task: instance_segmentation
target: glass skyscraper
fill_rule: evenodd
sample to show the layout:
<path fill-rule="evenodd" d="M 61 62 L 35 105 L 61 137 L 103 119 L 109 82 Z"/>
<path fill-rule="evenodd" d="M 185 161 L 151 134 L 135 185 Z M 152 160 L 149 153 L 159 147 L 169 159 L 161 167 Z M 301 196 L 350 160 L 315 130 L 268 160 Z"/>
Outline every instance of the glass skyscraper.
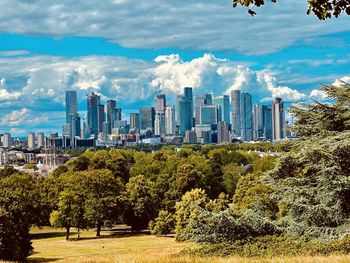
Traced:
<path fill-rule="evenodd" d="M 96 137 L 98 134 L 99 129 L 98 120 L 98 115 L 99 109 L 98 111 L 98 106 L 100 103 L 100 96 L 99 96 L 94 93 L 92 93 L 88 96 L 87 101 L 87 119 L 88 125 L 90 129 L 91 134 L 94 134 Z"/>
<path fill-rule="evenodd" d="M 200 124 L 200 107 L 204 105 L 212 105 L 212 95 L 210 94 L 200 94 L 196 96 L 195 116 L 195 123 L 196 125 Z"/>
<path fill-rule="evenodd" d="M 230 122 L 230 102 L 229 97 L 228 95 L 224 95 L 222 96 L 218 96 L 213 98 L 213 105 L 217 105 L 218 107 L 218 121 L 225 121 L 226 125 L 229 126 Z"/>
<path fill-rule="evenodd" d="M 253 127 L 252 126 L 252 96 L 248 93 L 241 93 L 241 105 L 240 109 L 241 123 L 241 139 L 244 141 L 250 141 L 253 139 L 252 132 Z"/>
<path fill-rule="evenodd" d="M 217 124 L 218 120 L 217 107 L 216 105 L 204 105 L 200 106 L 200 125 L 206 125 Z"/>
<path fill-rule="evenodd" d="M 282 99 L 283 98 L 275 98 L 275 99 L 272 103 L 272 139 L 275 141 L 279 141 L 285 137 L 284 129 L 285 121 L 284 103 Z"/>
<path fill-rule="evenodd" d="M 65 93 L 66 117 L 66 123 L 70 123 L 70 119 L 71 119 L 70 115 L 72 114 L 76 114 L 77 112 L 77 92 L 75 91 L 66 91 Z"/>
<path fill-rule="evenodd" d="M 231 93 L 232 117 L 232 132 L 236 133 L 235 134 L 235 135 L 240 136 L 241 132 L 241 94 L 240 90 L 232 90 Z"/>
<path fill-rule="evenodd" d="M 179 128 L 179 133 L 183 136 L 184 136 L 186 131 L 191 129 L 193 125 L 193 101 L 192 88 L 188 87 L 184 88 L 184 95 L 178 95 L 176 101 L 176 121 Z"/>
<path fill-rule="evenodd" d="M 140 108 L 139 112 L 140 124 L 140 130 L 144 131 L 148 129 L 152 131 L 153 134 L 154 130 L 155 112 L 155 111 L 153 107 L 142 107 L 144 108 Z"/>

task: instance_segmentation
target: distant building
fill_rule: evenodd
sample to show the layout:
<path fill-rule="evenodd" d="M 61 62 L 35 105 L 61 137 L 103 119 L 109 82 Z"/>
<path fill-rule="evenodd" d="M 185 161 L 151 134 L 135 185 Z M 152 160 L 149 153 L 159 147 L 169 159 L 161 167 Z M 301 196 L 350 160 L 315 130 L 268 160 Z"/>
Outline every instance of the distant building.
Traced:
<path fill-rule="evenodd" d="M 34 149 L 36 145 L 35 142 L 35 133 L 33 132 L 29 132 L 27 140 L 27 144 L 29 149 Z"/>
<path fill-rule="evenodd" d="M 196 96 L 195 116 L 195 125 L 199 125 L 200 123 L 200 110 L 201 106 L 208 105 L 212 105 L 212 95 L 210 94 L 200 94 Z"/>
<path fill-rule="evenodd" d="M 2 143 L 4 148 L 10 148 L 12 144 L 12 140 L 11 135 L 10 133 L 4 133 L 2 137 Z"/>
<path fill-rule="evenodd" d="M 272 140 L 272 110 L 271 105 L 264 105 L 262 106 L 263 122 L 263 138 L 267 140 Z"/>
<path fill-rule="evenodd" d="M 166 99 L 166 95 L 164 94 L 160 94 L 156 96 L 155 103 L 155 125 L 154 123 L 155 131 L 155 135 L 156 135 L 160 136 L 165 134 L 165 119 Z"/>
<path fill-rule="evenodd" d="M 215 105 L 204 105 L 200 106 L 200 125 L 206 125 L 217 124 L 218 120 L 217 106 Z"/>
<path fill-rule="evenodd" d="M 71 114 L 70 127 L 70 133 L 69 135 L 71 139 L 72 139 L 77 136 L 81 137 L 81 120 L 79 116 L 79 114 Z"/>
<path fill-rule="evenodd" d="M 100 134 L 103 130 L 103 124 L 105 121 L 105 116 L 104 105 L 100 104 L 98 106 L 98 131 Z"/>
<path fill-rule="evenodd" d="M 132 130 L 136 130 L 138 133 L 140 130 L 140 122 L 139 113 L 131 113 L 130 116 L 130 129 Z"/>
<path fill-rule="evenodd" d="M 67 124 L 70 123 L 70 118 L 71 114 L 76 114 L 77 112 L 77 92 L 75 91 L 66 91 L 65 93 L 66 117 L 66 122 Z"/>
<path fill-rule="evenodd" d="M 188 87 L 184 88 L 184 95 L 178 95 L 176 101 L 176 121 L 179 128 L 179 133 L 183 136 L 184 136 L 186 131 L 191 129 L 193 126 L 193 101 L 192 88 Z"/>
<path fill-rule="evenodd" d="M 168 135 L 173 135 L 176 133 L 176 129 L 175 112 L 175 106 L 173 105 L 171 106 L 167 106 L 165 110 L 165 133 Z"/>
<path fill-rule="evenodd" d="M 284 103 L 282 99 L 283 98 L 275 98 L 273 102 L 272 103 L 272 139 L 275 141 L 279 141 L 285 138 L 285 131 L 284 133 L 285 120 Z"/>
<path fill-rule="evenodd" d="M 252 141 L 253 139 L 252 132 L 253 128 L 252 117 L 252 96 L 248 93 L 242 93 L 241 96 L 241 105 L 240 109 L 241 123 L 241 139 L 244 141 Z"/>
<path fill-rule="evenodd" d="M 241 132 L 241 94 L 240 90 L 233 90 L 231 91 L 231 95 L 232 119 L 232 127 L 231 129 L 234 134 L 238 136 L 240 136 Z"/>
<path fill-rule="evenodd" d="M 100 96 L 99 96 L 94 93 L 92 93 L 88 96 L 87 101 L 87 120 L 88 126 L 90 130 L 90 133 L 97 137 L 99 130 L 99 116 L 98 118 L 99 113 L 99 109 L 98 105 L 100 105 Z"/>
<path fill-rule="evenodd" d="M 196 131 L 192 130 L 187 130 L 185 133 L 185 138 L 184 142 L 192 144 L 197 143 L 197 140 Z"/>
<path fill-rule="evenodd" d="M 38 148 L 45 147 L 45 137 L 43 132 L 39 132 L 37 138 L 37 146 Z"/>
<path fill-rule="evenodd" d="M 258 140 L 263 139 L 264 133 L 264 129 L 263 114 L 263 110 L 262 105 L 258 104 L 256 104 L 254 105 L 253 114 L 253 138 L 254 140 Z"/>
<path fill-rule="evenodd" d="M 153 107 L 142 107 L 144 108 L 140 108 L 139 112 L 140 124 L 140 130 L 142 130 L 144 131 L 148 129 L 152 131 L 153 134 L 154 130 L 154 125 L 155 115 L 155 111 Z"/>
<path fill-rule="evenodd" d="M 218 143 L 226 143 L 230 142 L 230 137 L 229 130 L 225 121 L 220 121 L 218 122 L 217 131 L 217 139 Z"/>
<path fill-rule="evenodd" d="M 114 100 L 108 100 L 107 103 L 107 107 L 106 111 L 107 113 L 106 115 L 107 119 L 106 121 L 111 123 L 113 120 L 113 111 L 116 107 L 116 101 Z"/>
<path fill-rule="evenodd" d="M 228 95 L 224 95 L 222 96 L 217 96 L 213 98 L 213 105 L 217 105 L 218 107 L 218 121 L 225 121 L 225 122 L 228 128 L 230 124 L 230 100 Z"/>

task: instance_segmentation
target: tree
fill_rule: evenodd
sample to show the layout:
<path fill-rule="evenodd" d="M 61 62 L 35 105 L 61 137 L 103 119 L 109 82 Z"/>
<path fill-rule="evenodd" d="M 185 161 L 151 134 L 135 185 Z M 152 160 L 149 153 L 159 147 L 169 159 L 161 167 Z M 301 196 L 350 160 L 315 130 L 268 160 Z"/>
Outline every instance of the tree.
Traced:
<path fill-rule="evenodd" d="M 291 107 L 291 113 L 295 115 L 296 119 L 295 125 L 293 127 L 298 136 L 304 136 L 308 137 L 313 136 L 326 136 L 341 132 L 346 130 L 350 130 L 350 84 L 345 84 L 339 87 L 331 85 L 323 86 L 321 89 L 333 103 L 322 103 L 317 101 L 313 104 L 300 104 L 301 107 Z"/>
<path fill-rule="evenodd" d="M 127 224 L 131 226 L 135 230 L 140 230 L 145 229 L 148 225 L 149 221 L 154 218 L 156 214 L 155 210 L 154 197 L 151 190 L 153 187 L 153 183 L 146 179 L 144 175 L 140 175 L 135 177 L 132 177 L 126 185 L 126 189 L 123 195 L 123 198 L 125 206 L 125 219 Z"/>
<path fill-rule="evenodd" d="M 96 226 L 97 230 L 96 232 L 96 236 L 100 236 L 101 227 L 106 220 L 113 220 L 114 216 L 118 212 L 119 204 L 119 195 L 123 188 L 123 183 L 119 177 L 114 177 L 109 170 L 93 170 L 89 171 L 83 172 L 84 181 L 82 182 L 84 190 L 86 200 L 84 204 L 84 218 L 86 218 L 91 225 Z"/>
<path fill-rule="evenodd" d="M 27 174 L 13 173 L 4 177 L 0 177 L 0 260 L 19 261 L 23 263 L 30 254 L 32 250 L 29 232 L 31 225 L 35 224 L 39 226 L 41 211 L 42 209 L 39 196 L 37 190 L 35 179 L 31 176 Z"/>
<path fill-rule="evenodd" d="M 174 233 L 175 227 L 175 215 L 165 210 L 161 210 L 158 215 L 159 216 L 155 219 L 155 223 L 154 226 L 152 230 L 152 234 L 159 236 L 162 235 L 167 235 L 173 233 Z"/>
<path fill-rule="evenodd" d="M 320 20 L 324 20 L 333 17 L 331 16 L 338 17 L 341 13 L 345 13 L 350 16 L 350 4 L 349 0 L 307 0 L 308 5 L 307 14 L 314 13 Z M 265 5 L 266 0 L 233 0 L 233 7 L 240 5 L 248 8 L 248 13 L 253 16 L 257 14 L 251 7 L 260 7 Z M 271 0 L 272 3 L 276 3 L 278 0 Z"/>

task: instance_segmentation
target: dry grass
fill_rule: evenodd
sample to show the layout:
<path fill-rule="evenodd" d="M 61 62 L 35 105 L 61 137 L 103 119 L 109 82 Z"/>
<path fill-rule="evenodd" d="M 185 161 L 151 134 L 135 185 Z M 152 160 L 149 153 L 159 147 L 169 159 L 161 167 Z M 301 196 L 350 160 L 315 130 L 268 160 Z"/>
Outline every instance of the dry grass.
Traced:
<path fill-rule="evenodd" d="M 60 262 L 71 263 L 75 262 L 88 263 L 105 263 L 109 262 L 126 263 L 226 263 L 230 262 L 239 263 L 289 263 L 293 262 L 302 263 L 345 263 L 350 262 L 350 255 L 344 255 L 324 257 L 290 257 L 268 258 L 249 258 L 231 257 L 227 258 L 209 257 L 200 257 L 180 255 L 179 252 L 186 247 L 193 247 L 194 245 L 190 243 L 177 243 L 173 238 L 159 237 L 145 235 L 141 236 L 119 237 L 112 237 L 96 239 L 92 239 L 96 232 L 91 231 L 85 231 L 81 233 L 81 237 L 89 238 L 85 240 L 73 241 L 65 241 L 64 231 L 50 228 L 43 229 L 33 229 L 32 233 L 35 233 L 33 243 L 35 253 L 30 257 L 30 261 L 39 263 L 50 262 Z M 76 233 L 72 233 L 71 237 L 76 237 Z M 104 235 L 111 234 L 104 231 Z"/>

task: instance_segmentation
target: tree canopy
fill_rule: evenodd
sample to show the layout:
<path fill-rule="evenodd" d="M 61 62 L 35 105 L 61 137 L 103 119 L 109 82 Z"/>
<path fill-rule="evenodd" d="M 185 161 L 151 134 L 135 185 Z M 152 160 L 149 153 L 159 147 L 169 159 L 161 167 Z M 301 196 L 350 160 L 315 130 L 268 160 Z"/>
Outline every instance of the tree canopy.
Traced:
<path fill-rule="evenodd" d="M 312 13 L 318 17 L 318 19 L 323 20 L 328 19 L 332 17 L 339 17 L 343 13 L 350 15 L 350 0 L 307 0 L 308 5 L 307 14 Z M 248 8 L 248 13 L 253 16 L 257 13 L 252 9 L 255 7 L 260 7 L 264 5 L 269 1 L 263 0 L 233 0 L 233 7 L 240 5 Z M 271 0 L 272 3 L 276 3 L 278 0 Z"/>

